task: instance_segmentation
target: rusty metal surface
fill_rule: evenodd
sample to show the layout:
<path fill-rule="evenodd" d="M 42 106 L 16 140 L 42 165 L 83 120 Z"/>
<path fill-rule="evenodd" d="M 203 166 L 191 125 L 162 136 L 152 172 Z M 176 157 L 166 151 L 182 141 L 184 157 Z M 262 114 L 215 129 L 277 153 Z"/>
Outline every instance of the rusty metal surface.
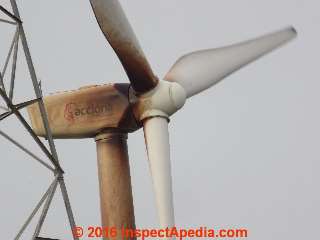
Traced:
<path fill-rule="evenodd" d="M 78 90 L 58 93 L 44 98 L 44 101 L 52 132 L 54 138 L 87 138 L 94 137 L 103 130 L 112 129 L 116 129 L 123 132 L 131 132 L 136 130 L 141 127 L 137 122 L 133 114 L 132 108 L 129 102 L 128 95 L 130 85 L 128 84 L 105 85 L 82 88 Z M 40 136 L 46 136 L 41 119 L 39 109 L 37 104 L 33 104 L 28 107 L 28 111 L 34 131 Z"/>
<path fill-rule="evenodd" d="M 116 227 L 119 233 L 123 227 L 130 229 L 135 229 L 135 219 L 133 201 L 131 182 L 129 161 L 127 145 L 127 134 L 109 131 L 98 135 L 95 140 L 97 145 L 97 158 L 99 179 L 101 212 L 102 226 L 109 226 Z M 129 239 L 133 240 L 137 238 L 120 236 L 122 234 L 118 234 L 118 236 L 112 239 Z"/>
<path fill-rule="evenodd" d="M 157 77 L 153 73 L 149 64 L 127 19 L 118 0 L 90 0 L 94 12 L 98 23 L 102 31 L 110 44 L 118 56 L 124 68 L 135 91 L 139 94 L 146 92 L 152 89 L 157 85 L 158 81 Z"/>

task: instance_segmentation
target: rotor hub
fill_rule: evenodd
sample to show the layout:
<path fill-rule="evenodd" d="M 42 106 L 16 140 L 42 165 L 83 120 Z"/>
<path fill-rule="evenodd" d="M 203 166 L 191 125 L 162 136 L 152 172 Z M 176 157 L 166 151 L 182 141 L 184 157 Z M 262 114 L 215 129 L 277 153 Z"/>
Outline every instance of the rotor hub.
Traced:
<path fill-rule="evenodd" d="M 156 117 L 163 117 L 169 119 L 169 117 L 183 107 L 185 103 L 187 96 L 185 91 L 181 85 L 177 83 L 173 82 L 163 81 L 159 81 L 158 85 L 150 91 L 146 93 L 141 95 L 137 95 L 132 88 L 130 92 L 129 99 L 133 107 L 134 114 L 138 121 L 142 121 L 147 118 Z"/>

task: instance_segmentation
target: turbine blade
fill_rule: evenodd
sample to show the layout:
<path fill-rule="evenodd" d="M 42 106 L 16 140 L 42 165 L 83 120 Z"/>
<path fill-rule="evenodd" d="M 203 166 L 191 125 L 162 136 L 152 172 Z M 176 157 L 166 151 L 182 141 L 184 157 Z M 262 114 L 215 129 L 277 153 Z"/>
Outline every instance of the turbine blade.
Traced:
<path fill-rule="evenodd" d="M 94 12 L 98 23 L 102 31 L 110 44 L 118 56 L 124 68 L 135 91 L 139 93 L 144 93 L 152 89 L 157 85 L 158 81 L 157 77 L 153 73 L 149 64 L 130 25 L 122 8 L 118 0 L 90 0 Z"/>
<path fill-rule="evenodd" d="M 185 88 L 188 98 L 202 91 L 207 89 L 242 67 L 250 63 L 280 46 L 284 44 L 295 37 L 297 33 L 293 27 L 289 27 L 279 31 L 265 35 L 264 36 L 237 44 L 221 48 L 194 52 L 181 57 L 173 66 L 165 77 L 165 80 L 179 83 Z"/>
<path fill-rule="evenodd" d="M 169 140 L 168 123 L 167 119 L 160 117 L 153 117 L 145 120 L 143 124 L 144 126 L 144 133 L 145 139 L 148 155 L 150 168 L 153 182 L 154 190 L 160 223 L 161 228 L 173 227 L 175 223 L 174 220 L 174 209 L 173 205 L 172 184 Z"/>

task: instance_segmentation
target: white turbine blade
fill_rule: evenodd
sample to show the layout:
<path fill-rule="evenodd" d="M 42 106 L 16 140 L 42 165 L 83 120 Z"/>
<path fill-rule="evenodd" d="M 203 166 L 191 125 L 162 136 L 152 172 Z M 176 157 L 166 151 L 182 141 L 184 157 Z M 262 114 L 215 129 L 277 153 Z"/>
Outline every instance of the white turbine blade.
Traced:
<path fill-rule="evenodd" d="M 175 223 L 174 220 L 174 212 L 172 190 L 171 164 L 170 161 L 170 151 L 169 140 L 168 123 L 167 119 L 160 117 L 153 117 L 145 120 L 143 124 L 144 126 L 144 132 L 149 161 L 150 168 L 153 181 L 154 190 L 160 223 L 160 228 L 173 227 Z"/>
<path fill-rule="evenodd" d="M 185 88 L 188 98 L 210 87 L 237 70 L 264 55 L 268 53 L 292 39 L 296 36 L 296 32 L 293 26 L 285 29 L 251 40 L 237 44 L 221 48 L 194 52 L 181 57 L 173 66 L 164 79 L 168 81 L 180 83 Z"/>
<path fill-rule="evenodd" d="M 90 0 L 94 12 L 99 25 L 106 38 L 118 56 L 128 76 L 133 88 L 140 93 L 146 92 L 154 88 L 157 84 L 158 80 L 153 73 L 149 64 L 141 48 L 134 32 L 118 0 Z"/>

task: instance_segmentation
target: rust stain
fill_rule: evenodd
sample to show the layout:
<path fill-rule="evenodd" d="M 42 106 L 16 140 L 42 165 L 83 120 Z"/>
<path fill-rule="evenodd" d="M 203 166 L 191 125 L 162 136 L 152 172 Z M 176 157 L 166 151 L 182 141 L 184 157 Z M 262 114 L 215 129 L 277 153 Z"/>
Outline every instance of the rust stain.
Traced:
<path fill-rule="evenodd" d="M 120 42 L 114 43 L 110 43 L 115 50 L 121 62 L 125 69 L 133 88 L 138 94 L 142 94 L 148 91 L 153 89 L 158 83 L 158 78 L 154 75 L 148 62 L 145 57 L 139 53 L 139 52 L 131 43 L 118 41 Z"/>
<path fill-rule="evenodd" d="M 122 132 L 132 132 L 142 127 L 135 119 L 128 95 L 131 84 L 109 84 L 87 88 L 82 88 L 78 90 L 55 94 L 44 98 L 45 107 L 48 113 L 49 122 L 52 132 L 54 138 L 88 138 L 93 137 L 105 129 L 115 129 Z M 32 123 L 32 127 L 39 136 L 44 136 L 44 128 L 42 123 L 38 106 L 34 104 L 27 109 Z"/>
<path fill-rule="evenodd" d="M 120 31 L 124 29 L 116 29 L 114 25 L 112 24 L 112 20 L 102 12 L 103 6 L 100 6 L 101 3 L 91 0 L 90 2 L 94 12 L 97 21 L 99 26 L 107 40 L 114 50 L 123 66 L 131 83 L 133 88 L 138 94 L 142 94 L 148 91 L 153 89 L 158 83 L 158 78 L 154 75 L 148 62 L 142 51 L 139 48 L 138 42 L 135 40 L 135 36 L 129 36 L 128 40 L 125 37 Z M 129 23 L 126 23 L 128 28 L 131 28 Z"/>

